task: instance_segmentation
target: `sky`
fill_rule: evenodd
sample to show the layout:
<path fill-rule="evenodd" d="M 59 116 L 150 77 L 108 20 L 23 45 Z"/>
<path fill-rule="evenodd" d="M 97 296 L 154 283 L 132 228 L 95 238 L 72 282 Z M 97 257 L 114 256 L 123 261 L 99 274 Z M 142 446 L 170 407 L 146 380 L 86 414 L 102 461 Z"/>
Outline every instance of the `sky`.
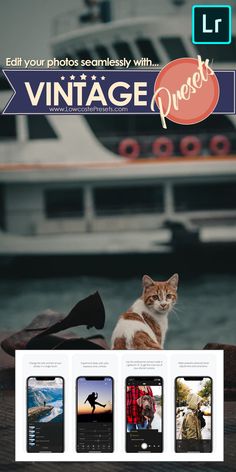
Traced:
<path fill-rule="evenodd" d="M 77 0 L 0 0 L 0 64 L 4 65 L 6 57 L 16 57 L 20 56 L 24 58 L 48 58 L 52 56 L 50 48 L 50 40 L 52 28 L 52 22 L 55 17 L 61 13 L 68 12 L 72 10 L 78 10 L 79 1 Z"/>
<path fill-rule="evenodd" d="M 81 413 L 91 413 L 91 407 L 89 403 L 84 404 L 84 402 L 90 393 L 91 394 L 93 392 L 98 393 L 97 401 L 102 404 L 106 404 L 107 408 L 103 409 L 102 407 L 96 406 L 96 413 L 105 412 L 112 407 L 112 381 L 110 377 L 105 380 L 87 380 L 84 378 L 79 378 L 77 381 L 78 403 L 78 411 Z"/>
<path fill-rule="evenodd" d="M 40 380 L 33 377 L 32 377 L 28 379 L 28 386 L 38 389 L 39 388 L 46 388 L 44 387 L 56 388 L 60 387 L 63 385 L 63 381 L 61 377 L 55 377 L 55 379 L 53 380 L 48 381 L 46 380 Z"/>
<path fill-rule="evenodd" d="M 183 379 L 183 383 L 185 383 L 191 390 L 191 392 L 199 394 L 197 393 L 201 390 L 205 383 L 208 379 L 209 378 L 203 378 L 203 380 L 201 381 L 184 381 Z"/>

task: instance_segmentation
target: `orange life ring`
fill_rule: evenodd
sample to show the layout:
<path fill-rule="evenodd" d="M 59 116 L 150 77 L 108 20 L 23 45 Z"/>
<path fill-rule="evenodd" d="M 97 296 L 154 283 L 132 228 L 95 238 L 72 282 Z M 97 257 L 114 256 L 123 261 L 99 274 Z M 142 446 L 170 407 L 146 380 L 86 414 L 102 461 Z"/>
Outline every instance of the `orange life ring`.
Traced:
<path fill-rule="evenodd" d="M 174 145 L 172 140 L 166 137 L 160 137 L 153 141 L 152 148 L 152 153 L 156 156 L 168 157 L 172 155 L 174 150 Z"/>
<path fill-rule="evenodd" d="M 187 156 L 196 156 L 200 154 L 201 153 L 202 145 L 201 141 L 200 140 L 197 136 L 192 135 L 190 136 L 186 136 L 181 139 L 180 144 L 180 150 L 182 155 Z"/>
<path fill-rule="evenodd" d="M 231 149 L 231 144 L 229 139 L 224 135 L 216 135 L 211 138 L 209 147 L 212 154 L 217 155 L 228 155 Z"/>
<path fill-rule="evenodd" d="M 124 157 L 134 159 L 138 158 L 140 154 L 140 146 L 137 140 L 136 140 L 132 138 L 128 138 L 121 140 L 118 147 L 118 151 L 121 156 Z"/>

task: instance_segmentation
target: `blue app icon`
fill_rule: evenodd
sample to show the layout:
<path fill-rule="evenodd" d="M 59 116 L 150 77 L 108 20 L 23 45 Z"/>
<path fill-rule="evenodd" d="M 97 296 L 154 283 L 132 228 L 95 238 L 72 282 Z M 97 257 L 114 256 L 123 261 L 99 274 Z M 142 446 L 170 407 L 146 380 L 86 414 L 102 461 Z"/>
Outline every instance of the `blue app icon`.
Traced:
<path fill-rule="evenodd" d="M 230 5 L 192 5 L 192 40 L 193 44 L 230 44 L 232 39 L 232 9 Z"/>

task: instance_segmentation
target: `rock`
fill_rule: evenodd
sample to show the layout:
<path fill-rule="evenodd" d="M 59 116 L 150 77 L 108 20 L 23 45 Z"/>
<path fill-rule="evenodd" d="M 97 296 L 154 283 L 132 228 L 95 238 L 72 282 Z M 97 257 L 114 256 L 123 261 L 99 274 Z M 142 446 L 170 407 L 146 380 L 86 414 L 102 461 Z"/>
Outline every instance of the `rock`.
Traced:
<path fill-rule="evenodd" d="M 28 413 L 28 418 L 30 421 L 34 421 L 38 419 L 39 417 L 43 416 L 53 409 L 53 406 L 37 406 L 35 407 L 29 408 Z"/>

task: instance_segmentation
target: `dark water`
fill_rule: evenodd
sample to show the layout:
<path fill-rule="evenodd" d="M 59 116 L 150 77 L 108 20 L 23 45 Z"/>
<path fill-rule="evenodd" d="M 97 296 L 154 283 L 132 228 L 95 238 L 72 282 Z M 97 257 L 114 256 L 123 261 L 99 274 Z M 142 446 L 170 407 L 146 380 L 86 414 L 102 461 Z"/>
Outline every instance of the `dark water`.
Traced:
<path fill-rule="evenodd" d="M 71 278 L 49 279 L 0 280 L 0 294 L 1 298 L 0 315 L 0 330 L 16 330 L 28 324 L 34 316 L 46 308 L 50 308 L 67 314 L 74 304 L 94 291 L 98 290 L 104 302 L 106 313 L 106 324 L 102 333 L 109 339 L 118 315 L 129 307 L 132 302 L 138 297 L 141 291 L 141 283 L 139 279 L 133 278 L 118 280 L 96 277 L 75 277 Z M 209 342 L 236 343 L 236 275 L 216 275 L 195 276 L 191 280 L 189 277 L 180 281 L 179 294 L 179 299 L 175 312 L 169 316 L 169 330 L 166 342 L 166 348 L 173 349 L 199 349 Z M 96 330 L 80 329 L 76 332 L 87 335 L 95 334 Z"/>

